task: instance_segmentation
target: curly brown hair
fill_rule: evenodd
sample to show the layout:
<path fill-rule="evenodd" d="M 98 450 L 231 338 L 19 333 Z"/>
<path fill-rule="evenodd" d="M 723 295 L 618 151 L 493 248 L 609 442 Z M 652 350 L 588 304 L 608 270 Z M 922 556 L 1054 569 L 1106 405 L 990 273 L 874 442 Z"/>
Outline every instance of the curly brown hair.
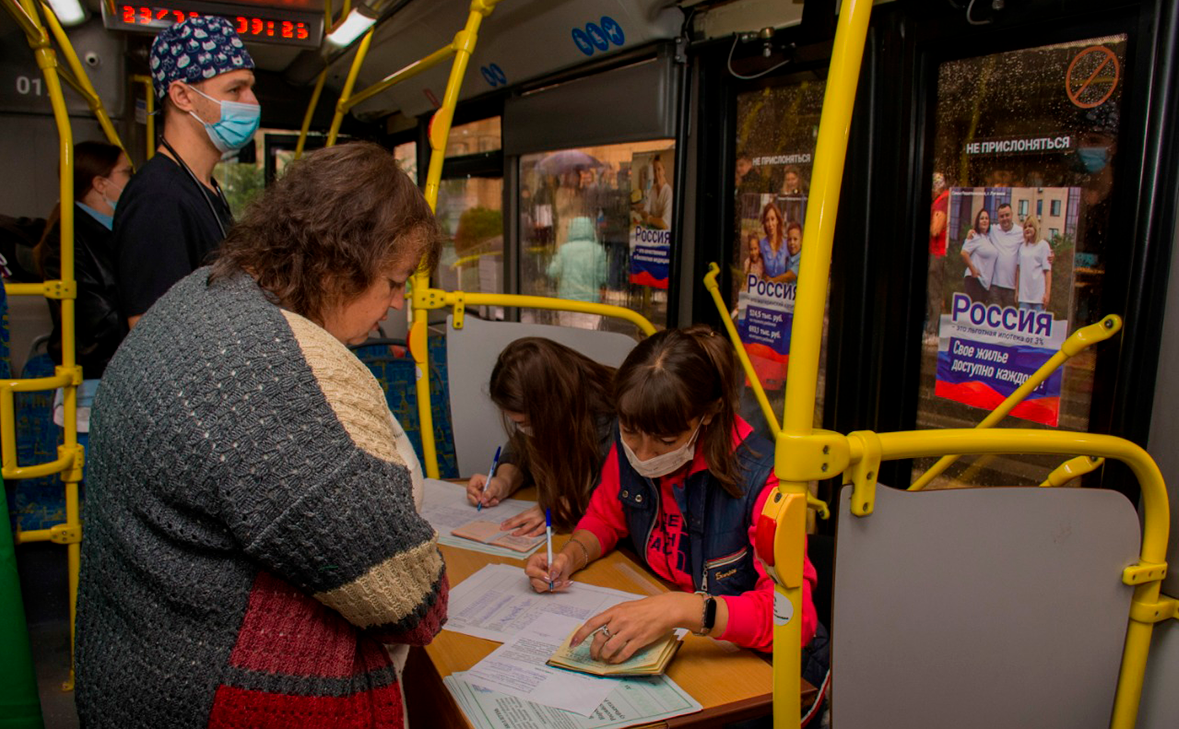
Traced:
<path fill-rule="evenodd" d="M 433 271 L 440 255 L 441 235 L 433 213 L 415 184 L 399 169 L 391 153 L 372 142 L 357 142 L 321 149 L 290 165 L 283 176 L 254 201 L 230 231 L 219 251 L 210 279 L 216 280 L 247 271 L 281 306 L 320 323 L 327 308 L 353 299 L 368 289 L 388 266 L 407 260 L 420 260 L 427 271 Z"/>

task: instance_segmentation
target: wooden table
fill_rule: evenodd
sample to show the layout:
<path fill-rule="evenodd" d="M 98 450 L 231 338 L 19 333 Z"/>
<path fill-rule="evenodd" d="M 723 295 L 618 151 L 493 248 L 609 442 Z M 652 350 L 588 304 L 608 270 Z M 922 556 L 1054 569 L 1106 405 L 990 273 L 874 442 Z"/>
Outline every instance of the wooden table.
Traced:
<path fill-rule="evenodd" d="M 704 707 L 703 711 L 666 720 L 650 726 L 685 727 L 711 727 L 767 714 L 771 711 L 772 667 L 760 654 L 725 643 L 689 634 L 668 670 L 668 676 Z M 470 725 L 441 680 L 455 672 L 468 670 L 498 647 L 500 643 L 443 630 L 428 647 L 411 651 L 404 676 L 404 683 L 411 726 L 465 727 Z M 574 575 L 578 581 L 644 595 L 653 595 L 668 591 L 667 587 L 622 552 L 615 550 Z M 441 549 L 446 561 L 451 589 L 487 564 L 502 563 L 520 567 L 522 581 L 524 561 L 456 548 L 443 545 Z M 554 536 L 554 552 L 568 540 L 568 535 Z M 515 498 L 535 499 L 535 494 L 526 490 Z"/>

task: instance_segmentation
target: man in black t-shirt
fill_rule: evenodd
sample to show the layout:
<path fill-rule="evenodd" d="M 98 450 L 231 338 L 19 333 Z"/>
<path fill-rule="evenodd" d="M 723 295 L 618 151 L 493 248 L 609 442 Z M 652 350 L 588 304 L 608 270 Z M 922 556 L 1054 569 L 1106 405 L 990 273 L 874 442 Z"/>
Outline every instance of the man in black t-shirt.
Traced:
<path fill-rule="evenodd" d="M 254 62 L 227 19 L 199 15 L 162 31 L 152 44 L 150 63 L 154 89 L 164 116 L 162 139 L 156 155 L 134 176 L 120 197 L 113 226 L 121 316 L 132 326 L 174 283 L 209 260 L 233 222 L 232 212 L 211 173 L 223 154 L 250 143 L 259 124 L 260 108 L 253 92 Z"/>

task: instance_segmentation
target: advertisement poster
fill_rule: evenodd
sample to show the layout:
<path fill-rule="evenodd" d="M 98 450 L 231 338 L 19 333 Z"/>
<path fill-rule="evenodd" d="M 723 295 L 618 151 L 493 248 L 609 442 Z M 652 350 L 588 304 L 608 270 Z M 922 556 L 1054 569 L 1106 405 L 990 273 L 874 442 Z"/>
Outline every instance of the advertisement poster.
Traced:
<path fill-rule="evenodd" d="M 948 209 L 948 240 L 944 266 L 935 391 L 936 396 L 991 411 L 1041 367 L 1059 348 L 1070 333 L 1071 298 L 1074 285 L 1074 261 L 1080 189 L 1069 187 L 979 187 L 951 188 Z M 1010 413 L 1016 417 L 1055 427 L 1059 422 L 1063 369 L 1058 369 Z"/>
<path fill-rule="evenodd" d="M 802 222 L 805 216 L 807 196 L 799 191 L 789 194 L 769 194 L 743 193 L 739 199 L 741 242 L 741 264 L 737 312 L 737 330 L 752 364 L 765 390 L 779 390 L 784 386 L 788 365 L 796 288 L 802 252 Z"/>
<path fill-rule="evenodd" d="M 633 154 L 631 166 L 630 225 L 630 262 L 629 283 L 659 289 L 667 289 L 669 276 L 673 199 L 674 149 Z"/>

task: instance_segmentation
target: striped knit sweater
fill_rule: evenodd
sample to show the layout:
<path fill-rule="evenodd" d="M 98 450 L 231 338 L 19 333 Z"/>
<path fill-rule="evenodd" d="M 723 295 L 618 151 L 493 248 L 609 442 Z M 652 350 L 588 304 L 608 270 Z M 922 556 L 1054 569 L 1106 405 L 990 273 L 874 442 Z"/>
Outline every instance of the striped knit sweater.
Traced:
<path fill-rule="evenodd" d="M 269 302 L 247 275 L 208 286 L 208 269 L 200 269 L 177 284 L 137 325 L 107 368 L 93 408 L 77 627 L 77 705 L 84 727 L 402 727 L 406 723 L 400 675 L 408 645 L 428 644 L 445 620 L 448 586 L 434 531 L 419 515 L 420 468 L 375 379 L 349 351 L 322 328 Z"/>

